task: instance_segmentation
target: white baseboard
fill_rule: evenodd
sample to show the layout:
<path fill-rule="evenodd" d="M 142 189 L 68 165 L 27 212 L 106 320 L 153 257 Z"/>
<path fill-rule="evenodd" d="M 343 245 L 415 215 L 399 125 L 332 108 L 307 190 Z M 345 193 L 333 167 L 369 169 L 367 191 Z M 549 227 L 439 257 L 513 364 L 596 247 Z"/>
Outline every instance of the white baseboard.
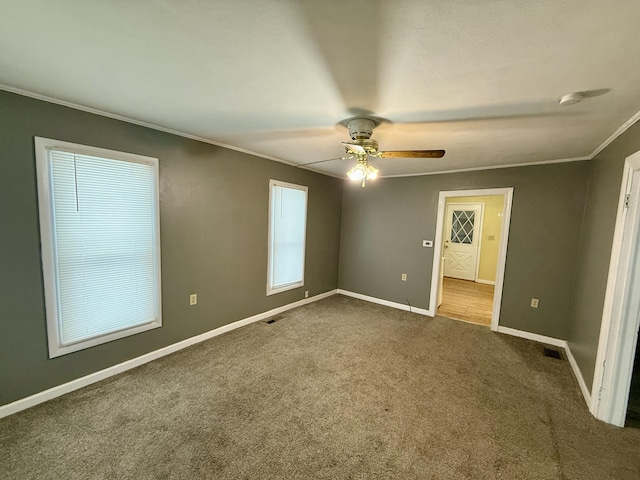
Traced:
<path fill-rule="evenodd" d="M 148 353 L 121 363 L 32 395 L 5 405 L 0 406 L 0 418 L 5 417 L 57 397 L 123 372 L 209 339 L 230 331 L 270 317 L 291 309 L 323 299 L 338 293 L 338 290 L 332 290 L 327 292 L 264 312 L 232 323 Z"/>
<path fill-rule="evenodd" d="M 546 344 L 564 348 L 567 346 L 567 341 L 555 338 L 524 331 L 502 326 L 498 326 L 497 332 L 509 335 L 527 339 Z"/>
<path fill-rule="evenodd" d="M 339 294 L 382 305 L 423 315 L 429 315 L 427 310 L 422 308 L 413 307 L 409 307 L 407 304 L 403 304 L 365 295 L 345 290 L 339 289 L 337 291 L 338 295 Z"/>
<path fill-rule="evenodd" d="M 477 283 L 493 285 L 495 286 L 496 282 L 495 281 L 480 279 L 479 278 L 474 281 Z"/>
<path fill-rule="evenodd" d="M 564 348 L 567 358 L 575 376 L 588 407 L 591 405 L 591 396 L 581 372 L 566 340 L 549 337 L 533 333 L 502 326 L 499 326 L 497 332 L 527 339 L 546 344 Z"/>
<path fill-rule="evenodd" d="M 586 402 L 589 407 L 591 406 L 591 395 L 589 390 L 585 382 L 581 372 L 573 355 L 568 344 L 565 347 L 565 351 L 569 362 L 572 368 L 581 390 L 584 398 Z"/>

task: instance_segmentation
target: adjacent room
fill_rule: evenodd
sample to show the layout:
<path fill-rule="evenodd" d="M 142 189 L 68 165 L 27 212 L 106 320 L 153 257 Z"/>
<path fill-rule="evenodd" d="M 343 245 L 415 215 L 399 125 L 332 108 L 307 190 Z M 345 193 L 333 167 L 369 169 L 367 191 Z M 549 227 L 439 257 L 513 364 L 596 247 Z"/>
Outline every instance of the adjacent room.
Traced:
<path fill-rule="evenodd" d="M 475 2 L 294 0 L 103 2 L 34 0 L 1 3 L 0 46 L 0 479 L 161 478 L 640 479 L 640 359 L 637 338 L 640 327 L 640 35 L 638 1 Z"/>
<path fill-rule="evenodd" d="M 493 309 L 496 275 L 501 241 L 502 221 L 504 215 L 505 195 L 496 195 L 447 197 L 445 204 L 445 220 L 441 234 L 444 252 L 441 258 L 440 274 L 441 278 L 437 313 L 451 318 L 487 326 L 491 324 Z"/>

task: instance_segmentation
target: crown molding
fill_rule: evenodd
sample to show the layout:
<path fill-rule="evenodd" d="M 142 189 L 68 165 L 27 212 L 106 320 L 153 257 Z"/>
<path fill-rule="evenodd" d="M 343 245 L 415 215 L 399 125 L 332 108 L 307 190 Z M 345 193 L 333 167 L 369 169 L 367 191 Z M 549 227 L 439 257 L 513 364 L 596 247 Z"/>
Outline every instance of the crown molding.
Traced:
<path fill-rule="evenodd" d="M 580 157 L 533 162 L 499 165 L 476 167 L 456 169 L 423 173 L 390 175 L 382 175 L 378 178 L 394 178 L 407 177 L 422 176 L 446 174 L 476 171 L 501 169 L 542 165 L 573 162 L 591 160 L 592 156 L 583 156 L 585 157 Z"/>
<path fill-rule="evenodd" d="M 231 145 L 146 122 L 141 121 L 128 117 L 66 101 L 4 84 L 0 84 L 0 89 L 5 91 L 90 113 L 126 122 L 209 144 L 292 166 L 297 167 L 296 163 L 279 158 L 263 154 Z M 391 175 L 382 175 L 378 178 L 394 178 L 433 175 L 518 167 L 591 160 L 640 119 L 640 110 L 615 131 L 588 156 L 524 163 L 465 168 L 422 173 Z M 320 171 L 312 167 L 298 167 L 313 172 L 336 178 L 345 179 L 345 177 L 331 173 Z"/>
<path fill-rule="evenodd" d="M 149 128 L 171 134 L 217 146 L 263 158 L 292 166 L 297 164 L 279 158 L 266 155 L 212 140 L 207 138 L 194 135 L 124 116 L 98 109 L 55 98 L 14 87 L 3 84 L 0 84 L 0 90 L 2 90 L 55 104 L 98 115 Z"/>
<path fill-rule="evenodd" d="M 590 156 L 590 159 L 592 159 L 597 155 L 616 139 L 637 122 L 640 118 L 640 110 L 622 125 L 609 137 L 598 147 L 594 151 Z"/>

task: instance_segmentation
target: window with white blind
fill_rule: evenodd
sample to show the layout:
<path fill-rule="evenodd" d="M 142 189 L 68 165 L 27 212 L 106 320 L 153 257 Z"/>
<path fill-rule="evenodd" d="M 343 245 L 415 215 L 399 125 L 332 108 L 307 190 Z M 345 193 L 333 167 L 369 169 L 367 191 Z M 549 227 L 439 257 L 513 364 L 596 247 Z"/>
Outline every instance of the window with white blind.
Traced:
<path fill-rule="evenodd" d="M 304 286 L 305 243 L 306 233 L 307 187 L 271 180 L 270 188 L 268 247 L 268 270 L 267 295 L 273 294 L 299 287 Z"/>
<path fill-rule="evenodd" d="M 161 326 L 159 209 L 158 196 L 158 159 L 85 146 L 35 137 L 41 240 L 49 349 L 51 358 Z"/>

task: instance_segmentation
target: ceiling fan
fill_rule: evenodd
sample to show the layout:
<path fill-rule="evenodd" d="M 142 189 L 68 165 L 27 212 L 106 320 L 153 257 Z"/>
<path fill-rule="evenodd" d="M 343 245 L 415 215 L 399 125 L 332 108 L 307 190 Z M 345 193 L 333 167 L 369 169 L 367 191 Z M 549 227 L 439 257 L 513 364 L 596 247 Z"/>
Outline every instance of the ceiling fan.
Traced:
<path fill-rule="evenodd" d="M 339 158 L 344 160 L 356 158 L 358 163 L 346 174 L 349 178 L 355 181 L 362 181 L 361 187 L 365 187 L 366 180 L 374 180 L 380 171 L 368 163 L 368 157 L 385 158 L 440 158 L 444 156 L 445 150 L 414 150 L 392 151 L 380 151 L 378 148 L 378 142 L 371 138 L 373 130 L 376 126 L 376 122 L 368 118 L 355 118 L 348 121 L 347 126 L 351 140 L 347 142 L 341 142 L 348 156 Z M 303 166 L 320 163 L 337 159 L 329 159 L 303 164 L 297 166 Z"/>

